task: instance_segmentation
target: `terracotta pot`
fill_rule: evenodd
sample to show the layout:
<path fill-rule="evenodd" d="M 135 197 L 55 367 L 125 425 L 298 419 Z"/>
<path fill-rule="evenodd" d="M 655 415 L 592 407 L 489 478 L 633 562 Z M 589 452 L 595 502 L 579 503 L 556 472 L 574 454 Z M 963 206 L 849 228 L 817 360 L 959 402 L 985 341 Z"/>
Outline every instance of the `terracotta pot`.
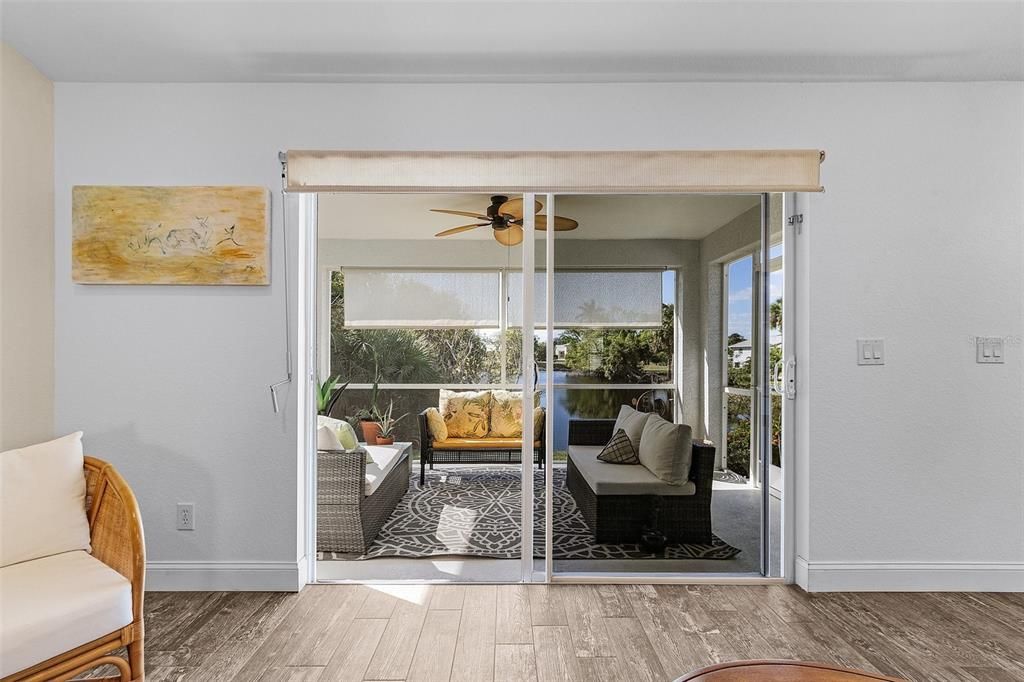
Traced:
<path fill-rule="evenodd" d="M 377 436 L 376 441 L 376 445 L 394 445 L 394 437 L 385 437 Z"/>
<path fill-rule="evenodd" d="M 371 421 L 361 421 L 361 427 L 365 443 L 368 445 L 374 445 L 378 443 L 377 437 L 378 437 L 380 427 L 378 423 Z"/>

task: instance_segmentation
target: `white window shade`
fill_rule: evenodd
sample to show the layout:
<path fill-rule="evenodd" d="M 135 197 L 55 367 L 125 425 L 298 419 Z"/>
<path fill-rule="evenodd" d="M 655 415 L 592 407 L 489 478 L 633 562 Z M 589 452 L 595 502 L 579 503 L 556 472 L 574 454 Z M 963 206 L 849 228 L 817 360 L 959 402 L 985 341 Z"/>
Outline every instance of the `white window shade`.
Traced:
<path fill-rule="evenodd" d="M 418 272 L 344 268 L 345 328 L 479 328 L 499 326 L 500 281 L 498 272 L 460 271 L 432 271 Z"/>
<path fill-rule="evenodd" d="M 556 271 L 554 275 L 554 328 L 580 327 L 601 328 L 656 328 L 662 325 L 662 270 L 615 271 Z M 514 272 L 509 274 L 508 289 L 509 300 L 508 317 L 510 327 L 522 326 L 522 273 Z M 534 288 L 534 319 L 537 326 L 544 326 L 546 322 L 545 273 L 536 273 Z"/>

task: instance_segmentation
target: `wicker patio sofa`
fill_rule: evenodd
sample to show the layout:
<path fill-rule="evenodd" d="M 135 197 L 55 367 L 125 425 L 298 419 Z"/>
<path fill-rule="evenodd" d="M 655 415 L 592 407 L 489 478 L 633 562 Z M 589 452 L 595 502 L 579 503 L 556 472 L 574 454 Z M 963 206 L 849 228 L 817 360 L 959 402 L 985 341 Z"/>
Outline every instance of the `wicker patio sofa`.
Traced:
<path fill-rule="evenodd" d="M 434 441 L 428 424 L 427 415 L 428 409 L 418 415 L 421 442 L 420 465 L 420 485 L 425 483 L 425 471 L 428 466 L 432 470 L 435 463 L 484 464 L 521 464 L 522 439 L 490 437 L 476 438 L 449 438 L 443 441 Z M 541 421 L 533 444 L 534 460 L 538 467 L 543 469 L 545 459 L 544 422 Z"/>
<path fill-rule="evenodd" d="M 644 527 L 653 523 L 672 542 L 706 543 L 711 541 L 711 503 L 715 447 L 709 443 L 693 442 L 689 485 L 680 486 L 678 490 L 670 490 L 666 483 L 659 485 L 652 474 L 652 488 L 669 494 L 618 493 L 604 494 L 596 491 L 586 477 L 605 476 L 604 488 L 642 490 L 646 484 L 630 485 L 628 480 L 617 486 L 614 477 L 635 479 L 648 471 L 635 469 L 643 465 L 592 464 L 600 450 L 612 437 L 615 420 L 574 420 L 569 421 L 567 473 L 567 485 L 585 521 L 599 543 L 632 543 L 638 541 Z"/>
<path fill-rule="evenodd" d="M 317 551 L 364 554 L 408 489 L 410 476 L 409 447 L 407 443 L 388 446 L 367 446 L 372 463 L 368 465 L 366 455 L 363 451 L 317 450 Z"/>

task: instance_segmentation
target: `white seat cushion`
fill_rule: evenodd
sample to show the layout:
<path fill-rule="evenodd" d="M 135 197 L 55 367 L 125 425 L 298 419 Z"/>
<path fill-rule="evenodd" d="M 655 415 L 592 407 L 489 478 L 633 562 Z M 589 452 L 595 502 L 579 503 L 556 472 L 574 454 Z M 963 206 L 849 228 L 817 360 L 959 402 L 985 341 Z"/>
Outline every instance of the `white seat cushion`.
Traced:
<path fill-rule="evenodd" d="M 368 457 L 366 467 L 364 494 L 370 497 L 379 487 L 385 478 L 394 468 L 401 459 L 409 444 L 402 445 L 396 444 L 394 445 L 382 445 L 366 446 Z"/>
<path fill-rule="evenodd" d="M 116 631 L 132 622 L 132 598 L 130 581 L 84 551 L 72 551 L 3 567 L 0 571 L 0 677 L 22 670 Z"/>
<path fill-rule="evenodd" d="M 604 446 L 592 446 L 568 445 L 568 456 L 591 489 L 598 495 L 647 495 L 670 496 L 688 496 L 696 494 L 696 484 L 689 480 L 680 485 L 672 485 L 661 480 L 642 465 L 625 465 L 609 463 L 597 459 Z"/>

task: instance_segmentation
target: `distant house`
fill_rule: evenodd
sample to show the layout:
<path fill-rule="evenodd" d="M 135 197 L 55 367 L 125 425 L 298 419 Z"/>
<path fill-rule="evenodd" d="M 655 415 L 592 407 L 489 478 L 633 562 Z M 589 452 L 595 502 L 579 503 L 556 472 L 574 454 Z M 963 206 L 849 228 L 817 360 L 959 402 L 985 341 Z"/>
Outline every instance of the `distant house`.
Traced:
<path fill-rule="evenodd" d="M 745 365 L 750 362 L 752 355 L 752 348 L 751 341 L 745 339 L 728 345 L 728 352 L 731 364 L 736 367 Z"/>

